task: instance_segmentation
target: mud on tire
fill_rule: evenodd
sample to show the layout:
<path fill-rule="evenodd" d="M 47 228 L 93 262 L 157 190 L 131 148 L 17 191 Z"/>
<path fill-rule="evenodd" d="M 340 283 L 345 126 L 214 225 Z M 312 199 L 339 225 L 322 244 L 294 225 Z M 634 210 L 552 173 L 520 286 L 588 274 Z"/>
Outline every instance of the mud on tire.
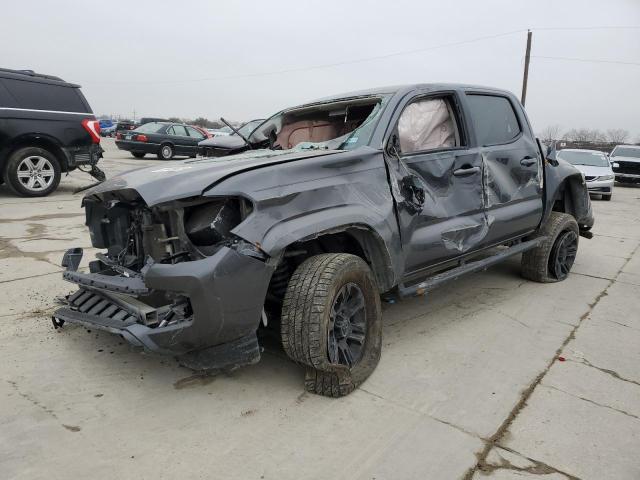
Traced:
<path fill-rule="evenodd" d="M 547 221 L 538 234 L 547 238 L 537 247 L 522 254 L 522 276 L 527 279 L 543 283 L 551 283 L 564 280 L 567 276 L 577 253 L 579 230 L 577 223 L 572 215 L 552 211 Z M 565 265 L 561 267 L 556 260 L 565 255 Z"/>
<path fill-rule="evenodd" d="M 291 359 L 306 366 L 305 389 L 310 392 L 331 397 L 339 397 L 349 394 L 373 372 L 379 361 L 381 349 L 381 309 L 378 288 L 368 265 L 360 258 L 354 255 L 339 253 L 317 255 L 306 260 L 296 269 L 289 282 L 284 299 L 281 317 L 281 337 L 284 350 Z M 355 352 L 347 354 L 349 344 Z M 346 317 L 353 318 L 350 324 Z M 355 313 L 349 317 L 349 311 Z"/>

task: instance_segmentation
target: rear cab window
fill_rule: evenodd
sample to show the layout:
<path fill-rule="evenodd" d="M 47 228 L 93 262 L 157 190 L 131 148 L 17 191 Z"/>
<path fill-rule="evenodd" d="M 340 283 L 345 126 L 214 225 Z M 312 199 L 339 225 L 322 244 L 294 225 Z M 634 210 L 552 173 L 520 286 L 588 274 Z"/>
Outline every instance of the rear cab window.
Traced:
<path fill-rule="evenodd" d="M 478 145 L 487 146 L 505 144 L 512 142 L 519 136 L 522 131 L 521 127 L 518 121 L 516 113 L 510 100 L 504 96 L 485 94 L 467 94 L 467 101 L 471 120 L 476 134 Z"/>
<path fill-rule="evenodd" d="M 0 100 L 2 99 L 3 91 L 13 97 L 16 108 L 39 110 L 82 113 L 92 113 L 79 88 L 69 85 L 48 83 L 30 80 L 21 80 L 9 78 L 4 78 L 0 80 L 3 86 L 0 90 Z"/>

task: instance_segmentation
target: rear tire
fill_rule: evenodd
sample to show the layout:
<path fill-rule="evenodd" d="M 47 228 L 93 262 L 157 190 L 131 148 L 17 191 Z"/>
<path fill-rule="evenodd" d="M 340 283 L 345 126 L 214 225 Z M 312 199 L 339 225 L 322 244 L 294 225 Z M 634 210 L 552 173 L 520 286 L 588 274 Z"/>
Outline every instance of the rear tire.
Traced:
<path fill-rule="evenodd" d="M 612 193 L 611 195 L 604 195 L 602 196 L 602 200 L 607 201 L 611 201 L 612 197 Z"/>
<path fill-rule="evenodd" d="M 310 392 L 331 397 L 340 397 L 348 394 L 368 378 L 378 364 L 381 352 L 382 328 L 380 298 L 376 283 L 369 267 L 362 259 L 354 255 L 339 253 L 316 255 L 306 260 L 296 269 L 289 282 L 283 302 L 281 321 L 281 337 L 284 350 L 291 359 L 306 366 L 305 389 Z"/>
<path fill-rule="evenodd" d="M 547 238 L 536 248 L 522 253 L 522 276 L 527 279 L 542 283 L 551 283 L 565 280 L 573 264 L 577 253 L 579 233 L 579 229 L 575 218 L 568 214 L 557 212 L 551 212 L 550 216 L 538 234 Z"/>
<path fill-rule="evenodd" d="M 56 157 L 50 152 L 41 148 L 33 147 L 27 147 L 19 149 L 12 153 L 8 160 L 4 176 L 7 186 L 17 195 L 28 197 L 40 197 L 48 195 L 56 189 L 59 184 L 61 177 L 61 170 L 60 165 Z"/>
<path fill-rule="evenodd" d="M 174 150 L 171 144 L 162 144 L 159 151 L 157 155 L 160 160 L 170 160 L 174 155 Z"/>
<path fill-rule="evenodd" d="M 144 158 L 145 157 L 145 153 L 143 152 L 131 152 L 133 156 L 134 157 L 140 159 Z"/>

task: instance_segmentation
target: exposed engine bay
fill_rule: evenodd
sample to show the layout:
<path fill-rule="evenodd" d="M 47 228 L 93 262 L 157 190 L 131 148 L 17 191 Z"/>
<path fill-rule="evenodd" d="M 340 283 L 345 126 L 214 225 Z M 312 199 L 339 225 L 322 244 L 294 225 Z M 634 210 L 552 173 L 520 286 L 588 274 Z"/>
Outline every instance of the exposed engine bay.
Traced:
<path fill-rule="evenodd" d="M 182 200 L 150 208 L 137 195 L 127 196 L 128 191 L 120 191 L 117 198 L 102 199 L 88 196 L 83 202 L 93 247 L 106 249 L 106 253 L 98 253 L 95 260 L 89 263 L 90 275 L 69 271 L 65 272 L 65 278 L 90 289 L 96 287 L 111 291 L 110 296 L 116 295 L 122 304 L 132 312 L 137 312 L 136 321 L 152 328 L 162 327 L 189 320 L 193 313 L 190 298 L 180 292 L 155 290 L 146 287 L 141 279 L 152 265 L 172 265 L 204 259 L 213 255 L 222 247 L 228 247 L 259 258 L 263 256 L 254 246 L 234 236 L 230 231 L 251 212 L 250 202 L 240 198 Z M 69 299 L 72 305 L 88 300 L 88 296 L 78 295 Z M 101 303 L 97 301 L 91 307 L 93 314 L 103 314 L 96 307 Z M 135 300 L 124 297 L 120 298 L 119 293 L 136 296 Z M 114 302 L 104 302 L 105 310 Z M 139 285 L 133 282 L 140 279 Z"/>

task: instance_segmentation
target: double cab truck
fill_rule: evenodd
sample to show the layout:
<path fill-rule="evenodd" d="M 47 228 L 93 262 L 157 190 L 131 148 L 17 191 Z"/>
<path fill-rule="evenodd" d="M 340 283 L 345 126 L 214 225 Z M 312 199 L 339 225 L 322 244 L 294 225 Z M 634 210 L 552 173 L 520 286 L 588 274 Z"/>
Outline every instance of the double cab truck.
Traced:
<path fill-rule="evenodd" d="M 522 105 L 511 93 L 491 88 L 445 84 L 421 84 L 344 94 L 283 110 L 262 123 L 227 156 L 170 162 L 121 174 L 90 190 L 82 200 L 93 246 L 102 250 L 83 272 L 78 269 L 83 250 L 71 247 L 63 257 L 64 279 L 79 286 L 52 318 L 58 328 L 67 322 L 109 331 L 148 351 L 176 356 L 182 364 L 197 370 L 225 370 L 259 361 L 262 340 L 275 332 L 288 356 L 306 367 L 305 389 L 325 396 L 345 396 L 365 380 L 379 363 L 382 343 L 381 295 L 418 296 L 464 274 L 483 270 L 510 257 L 521 254 L 523 277 L 540 283 L 566 280 L 577 254 L 579 235 L 590 239 L 594 219 L 583 175 L 567 162 L 548 157 L 535 137 Z"/>

